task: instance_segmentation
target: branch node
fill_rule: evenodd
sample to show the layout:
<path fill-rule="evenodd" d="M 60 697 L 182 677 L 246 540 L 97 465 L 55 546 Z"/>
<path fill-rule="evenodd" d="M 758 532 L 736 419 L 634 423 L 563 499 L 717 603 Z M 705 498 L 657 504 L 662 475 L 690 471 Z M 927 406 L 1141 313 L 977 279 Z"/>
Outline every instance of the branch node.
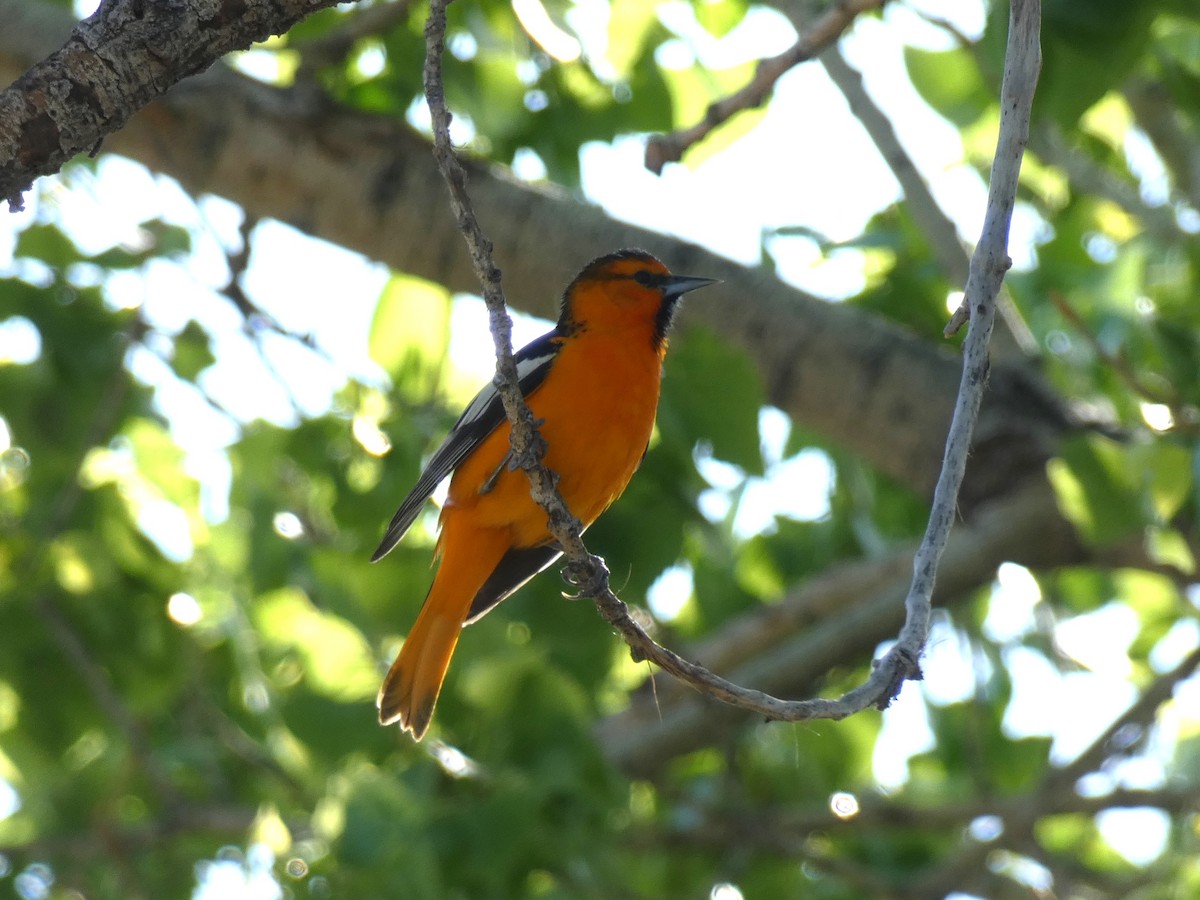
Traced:
<path fill-rule="evenodd" d="M 680 153 L 675 142 L 668 137 L 659 135 L 650 138 L 646 147 L 644 162 L 645 167 L 654 174 L 661 175 L 666 164 L 680 160 Z"/>
<path fill-rule="evenodd" d="M 877 670 L 889 670 L 888 679 L 873 705 L 878 710 L 883 711 L 890 707 L 891 703 L 897 699 L 906 681 L 922 681 L 924 676 L 917 656 L 910 648 L 898 643 L 881 659 L 876 661 L 875 666 Z"/>

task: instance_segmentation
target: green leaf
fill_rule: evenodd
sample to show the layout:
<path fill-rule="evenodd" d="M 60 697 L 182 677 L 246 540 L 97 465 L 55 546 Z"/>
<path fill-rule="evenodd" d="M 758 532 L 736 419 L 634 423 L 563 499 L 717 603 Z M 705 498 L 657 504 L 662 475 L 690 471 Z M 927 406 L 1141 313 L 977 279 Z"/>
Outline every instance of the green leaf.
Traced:
<path fill-rule="evenodd" d="M 689 328 L 685 337 L 674 344 L 667 360 L 658 424 L 665 437 L 689 448 L 697 442 L 708 443 L 714 456 L 739 466 L 751 474 L 762 474 L 762 465 L 758 429 L 758 414 L 763 402 L 763 389 L 757 371 L 744 353 L 731 347 L 711 332 L 701 328 Z"/>
<path fill-rule="evenodd" d="M 715 101 L 745 86 L 754 75 L 754 64 L 747 63 L 722 70 L 704 69 L 698 65 L 676 70 L 664 70 L 664 78 L 670 90 L 675 127 L 689 127 L 705 118 L 709 106 Z M 754 130 L 766 116 L 766 105 L 739 112 L 700 142 L 687 150 L 683 159 L 687 166 L 695 168 L 724 151 Z"/>
<path fill-rule="evenodd" d="M 638 0 L 612 0 L 609 7 L 608 30 L 608 39 L 606 43 L 606 61 L 614 70 L 618 78 L 627 78 L 637 60 L 645 54 L 647 46 L 653 39 L 667 36 L 659 22 L 655 5 Z"/>
<path fill-rule="evenodd" d="M 1043 8 L 1042 49 L 1043 64 L 1034 101 L 1034 118 L 1051 117 L 1066 129 L 1074 129 L 1083 113 L 1123 80 L 1136 63 L 1145 46 L 1158 4 L 1154 1 L 1129 3 L 1124 0 L 1094 0 L 1087 2 L 1072 0 L 1047 0 Z"/>
<path fill-rule="evenodd" d="M 1142 483 L 1146 485 L 1149 504 L 1156 521 L 1167 522 L 1177 514 L 1193 492 L 1194 466 L 1194 452 L 1187 447 L 1164 440 L 1158 440 L 1133 448 L 1129 460 L 1135 470 L 1143 473 Z"/>
<path fill-rule="evenodd" d="M 1174 529 L 1158 527 L 1147 528 L 1146 543 L 1147 553 L 1152 561 L 1158 564 L 1171 567 L 1182 573 L 1190 575 L 1196 572 L 1196 560 L 1188 541 L 1182 533 Z"/>
<path fill-rule="evenodd" d="M 141 223 L 140 228 L 148 232 L 153 238 L 153 255 L 161 257 L 170 256 L 182 256 L 190 253 L 192 246 L 192 240 L 190 232 L 184 227 L 168 223 L 160 219 L 153 219 Z"/>
<path fill-rule="evenodd" d="M 128 441 L 141 476 L 160 490 L 165 498 L 183 508 L 194 509 L 198 500 L 198 487 L 195 480 L 183 471 L 183 452 L 160 423 L 146 418 L 130 419 L 122 433 Z"/>
<path fill-rule="evenodd" d="M 969 50 L 961 47 L 942 51 L 933 51 L 906 45 L 903 50 L 906 67 L 914 87 L 931 107 L 959 128 L 966 128 L 974 124 L 995 101 L 995 94 L 984 81 L 975 58 Z"/>
<path fill-rule="evenodd" d="M 343 702 L 373 698 L 379 686 L 378 668 L 371 649 L 360 631 L 344 619 L 329 612 L 318 610 L 302 592 L 293 587 L 274 591 L 257 599 L 253 610 L 255 622 L 265 641 L 274 646 L 296 650 L 304 661 L 304 678 L 316 692 Z"/>
<path fill-rule="evenodd" d="M 423 377 L 425 395 L 435 386 L 429 379 L 438 376 L 449 346 L 450 296 L 445 289 L 423 280 L 396 274 L 386 284 L 380 296 L 371 326 L 369 341 L 369 355 L 398 382 L 403 383 L 414 376 Z M 418 394 L 419 389 L 409 384 L 403 386 L 413 394 Z"/>
<path fill-rule="evenodd" d="M 174 352 L 171 359 L 172 369 L 184 380 L 194 382 L 201 371 L 214 364 L 216 360 L 211 348 L 209 334 L 194 320 L 189 320 L 186 326 L 173 340 Z"/>
<path fill-rule="evenodd" d="M 1124 451 L 1113 442 L 1103 438 L 1088 436 L 1065 440 L 1059 457 L 1048 462 L 1047 471 L 1058 500 L 1059 508 L 1090 544 L 1102 547 L 1110 545 L 1140 530 L 1145 525 L 1141 507 L 1141 497 L 1137 487 L 1137 476 L 1132 473 Z"/>
<path fill-rule="evenodd" d="M 744 19 L 747 9 L 746 4 L 740 0 L 699 0 L 694 6 L 697 21 L 711 34 L 715 37 L 723 37 L 735 28 Z"/>
<path fill-rule="evenodd" d="M 70 238 L 56 226 L 51 224 L 36 223 L 24 229 L 18 236 L 14 253 L 14 257 L 36 259 L 55 269 L 62 269 L 74 262 L 79 261 L 84 257 Z"/>

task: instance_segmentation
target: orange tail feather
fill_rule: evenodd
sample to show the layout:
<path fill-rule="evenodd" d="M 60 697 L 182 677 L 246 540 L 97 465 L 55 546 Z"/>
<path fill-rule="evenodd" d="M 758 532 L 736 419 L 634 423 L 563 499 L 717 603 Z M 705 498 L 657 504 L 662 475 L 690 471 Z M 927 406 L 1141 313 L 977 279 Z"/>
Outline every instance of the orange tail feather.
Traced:
<path fill-rule="evenodd" d="M 423 737 L 431 720 L 440 690 L 473 599 L 507 549 L 507 533 L 458 535 L 444 524 L 441 543 L 444 553 L 432 586 L 418 617 L 386 676 L 377 698 L 380 722 L 385 726 L 397 722 L 418 741 Z"/>
<path fill-rule="evenodd" d="M 418 619 L 386 676 L 377 699 L 381 724 L 387 725 L 398 721 L 402 730 L 411 731 L 415 739 L 420 740 L 427 729 L 446 673 L 460 634 L 465 611 L 456 617 L 444 608 L 445 604 L 434 605 L 432 592 Z"/>

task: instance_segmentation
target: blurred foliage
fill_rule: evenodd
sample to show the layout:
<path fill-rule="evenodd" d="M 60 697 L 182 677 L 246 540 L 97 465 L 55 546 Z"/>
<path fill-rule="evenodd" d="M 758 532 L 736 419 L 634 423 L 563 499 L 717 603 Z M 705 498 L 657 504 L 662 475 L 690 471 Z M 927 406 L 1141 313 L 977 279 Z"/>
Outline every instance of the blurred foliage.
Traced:
<path fill-rule="evenodd" d="M 1195 800 L 1200 761 L 1196 714 L 1167 704 L 1120 730 L 1059 792 L 1061 813 L 1036 805 L 1081 747 L 1063 747 L 1013 717 L 1046 704 L 1026 693 L 1031 668 L 1061 696 L 1084 675 L 1104 679 L 1098 730 L 1198 642 L 1194 572 L 1200 463 L 1200 183 L 1200 16 L 1191 1 L 1046 0 L 1039 110 L 1020 202 L 1042 224 L 1035 266 L 1009 275 L 1014 305 L 1037 342 L 1038 366 L 1085 420 L 1105 423 L 1064 441 L 1047 475 L 1091 562 L 980 585 L 940 619 L 930 654 L 957 653 L 961 683 L 903 697 L 928 723 L 925 746 L 882 741 L 879 715 L 801 727 L 714 720 L 710 742 L 636 778 L 614 766 L 593 728 L 646 679 L 586 603 L 568 603 L 550 571 L 465 634 L 429 739 L 420 747 L 376 725 L 373 692 L 428 587 L 433 518 L 425 517 L 382 566 L 365 564 L 385 522 L 456 415 L 465 384 L 448 362 L 452 300 L 444 289 L 396 273 L 380 292 L 367 348 L 379 379 L 343 373 L 329 408 L 245 421 L 220 408 L 208 386 L 234 330 L 265 355 L 264 320 L 228 326 L 229 304 L 213 294 L 210 313 L 170 324 L 121 299 L 117 284 L 196 261 L 195 231 L 163 218 L 143 222 L 136 246 L 81 249 L 49 196 L 14 241 L 14 265 L 0 283 L 0 781 L 0 897 L 181 897 L 220 878 L 259 879 L 262 897 L 727 897 L 726 882 L 749 898 L 935 897 L 959 889 L 1001 897 L 1093 897 L 1169 898 L 1200 895 Z M 704 641 L 843 561 L 883 556 L 922 531 L 925 503 L 797 423 L 769 440 L 754 366 L 684 315 L 671 352 L 656 437 L 631 489 L 589 533 L 623 596 L 638 605 L 666 569 L 690 573 L 694 587 L 655 625 L 672 641 Z M 582 144 L 689 123 L 753 71 L 753 60 L 716 72 L 651 3 L 611 0 L 603 35 L 583 6 L 557 0 L 510 5 L 460 0 L 452 6 L 446 88 L 472 149 L 502 164 L 532 153 L 554 183 L 577 187 Z M 865 287 L 846 302 L 937 341 L 952 285 L 903 204 L 881 211 L 860 235 L 835 245 L 799 227 L 775 235 L 865 256 Z M 916 91 L 960 131 L 965 159 L 987 175 L 1008 9 L 993 3 L 981 39 L 947 49 L 907 48 L 906 63 Z M 419 117 L 422 10 L 415 3 L 384 30 L 360 35 L 307 71 L 336 102 L 383 115 Z M 828 511 L 805 519 L 781 515 L 749 534 L 738 524 L 745 497 L 809 453 L 832 471 Z M 1110 791 L 1136 788 L 1168 812 L 1160 851 L 1134 859 L 1098 816 Z M 201 400 L 232 435 L 219 454 L 229 483 L 208 476 L 179 440 L 173 390 Z M 268 50 L 294 61 L 353 27 L 366 11 L 347 5 L 309 18 Z M 740 0 L 679 3 L 714 40 L 738 28 L 750 7 Z M 1113 620 L 1120 661 L 1116 675 L 1070 639 L 1072 627 Z M 744 113 L 687 158 L 692 166 L 753 129 L 762 112 Z M 815 687 L 843 691 L 867 674 L 869 646 Z M 1016 849 L 1004 844 L 995 815 L 1032 816 Z M 1118 551 L 1132 543 L 1157 567 L 1133 568 Z M 320 344 L 280 331 L 314 366 Z M 1065 146 L 1071 167 L 1043 148 Z M 1029 606 L 1014 626 L 1010 604 Z"/>

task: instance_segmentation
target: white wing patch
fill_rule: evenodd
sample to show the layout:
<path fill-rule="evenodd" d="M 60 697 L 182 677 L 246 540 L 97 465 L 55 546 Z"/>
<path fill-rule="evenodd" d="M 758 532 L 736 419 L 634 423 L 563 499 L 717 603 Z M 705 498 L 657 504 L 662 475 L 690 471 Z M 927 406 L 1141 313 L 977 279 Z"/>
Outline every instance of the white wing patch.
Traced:
<path fill-rule="evenodd" d="M 473 425 L 486 416 L 494 403 L 503 411 L 503 404 L 498 390 L 494 382 L 489 382 L 478 393 L 463 412 L 455 426 L 455 430 Z M 526 384 L 530 377 L 539 374 L 538 370 L 549 365 L 557 352 L 557 344 L 552 346 L 539 355 L 516 359 L 518 383 L 522 388 L 522 394 L 528 396 L 529 390 Z M 539 385 L 544 373 L 535 380 Z"/>
<path fill-rule="evenodd" d="M 415 520 L 421 508 L 442 480 L 472 453 L 505 419 L 502 401 L 494 383 L 489 383 L 483 387 L 468 405 L 443 442 L 431 457 L 413 489 L 400 505 L 372 559 L 376 561 L 392 549 Z M 561 345 L 557 331 L 551 331 L 522 348 L 515 357 L 518 379 L 523 396 L 528 397 L 544 380 Z"/>

